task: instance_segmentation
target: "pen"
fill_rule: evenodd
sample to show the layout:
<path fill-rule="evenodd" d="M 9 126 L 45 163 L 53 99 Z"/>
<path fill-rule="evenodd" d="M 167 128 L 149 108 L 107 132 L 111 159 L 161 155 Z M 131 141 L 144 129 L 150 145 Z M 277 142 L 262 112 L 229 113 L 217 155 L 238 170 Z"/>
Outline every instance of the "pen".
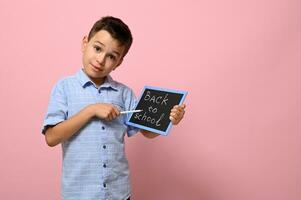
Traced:
<path fill-rule="evenodd" d="M 141 112 L 144 110 L 130 110 L 128 111 L 121 111 L 120 114 L 132 113 Z"/>

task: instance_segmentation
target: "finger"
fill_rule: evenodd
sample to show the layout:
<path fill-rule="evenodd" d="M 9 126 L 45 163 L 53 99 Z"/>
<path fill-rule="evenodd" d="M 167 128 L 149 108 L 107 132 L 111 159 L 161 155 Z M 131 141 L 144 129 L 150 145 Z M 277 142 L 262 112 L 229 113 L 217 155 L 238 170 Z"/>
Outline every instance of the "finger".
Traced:
<path fill-rule="evenodd" d="M 176 112 L 180 109 L 174 107 L 174 108 L 171 109 L 171 112 Z"/>
<path fill-rule="evenodd" d="M 119 107 L 113 106 L 114 111 L 115 113 L 119 113 L 120 112 L 118 108 Z"/>
<path fill-rule="evenodd" d="M 173 113 L 179 116 L 182 116 L 185 112 L 186 111 L 181 108 L 175 109 L 177 108 L 173 108 L 171 111 L 171 113 Z"/>
<path fill-rule="evenodd" d="M 113 113 L 115 112 L 112 108 L 107 114 L 105 118 L 106 121 L 112 121 L 114 119 L 114 115 L 117 115 Z"/>
<path fill-rule="evenodd" d="M 116 106 L 111 106 L 108 114 L 108 120 L 112 120 L 116 118 L 117 117 L 119 112 L 118 108 L 114 107 Z"/>
<path fill-rule="evenodd" d="M 178 109 L 180 106 L 181 105 L 174 105 L 173 108 Z"/>
<path fill-rule="evenodd" d="M 116 115 L 119 116 L 120 116 L 120 110 L 117 110 Z"/>
<path fill-rule="evenodd" d="M 175 105 L 172 109 L 172 110 L 176 110 L 181 112 L 184 111 L 185 107 L 185 103 L 184 105 L 179 106 L 181 105 Z"/>
<path fill-rule="evenodd" d="M 111 113 L 110 117 L 110 121 L 114 120 L 117 116 L 118 115 L 114 112 L 115 113 Z"/>
<path fill-rule="evenodd" d="M 119 117 L 120 115 L 120 111 L 118 109 L 115 113 L 115 118 Z"/>
<path fill-rule="evenodd" d="M 176 111 L 172 112 L 170 114 L 171 117 L 175 118 L 175 119 L 179 117 L 181 115 Z"/>
<path fill-rule="evenodd" d="M 170 118 L 173 124 L 177 124 L 182 120 L 183 116 L 184 115 L 179 115 L 172 113 L 170 116 Z"/>
<path fill-rule="evenodd" d="M 172 116 L 169 117 L 169 118 L 171 121 L 173 125 L 177 125 L 179 121 Z"/>
<path fill-rule="evenodd" d="M 169 116 L 170 121 L 174 124 L 175 120 L 176 119 L 172 116 Z"/>
<path fill-rule="evenodd" d="M 109 112 L 106 118 L 107 121 L 111 121 L 112 116 L 111 112 Z"/>
<path fill-rule="evenodd" d="M 104 118 L 105 121 L 111 121 L 109 116 L 105 117 L 107 118 Z"/>
<path fill-rule="evenodd" d="M 111 113 L 112 120 L 116 119 L 119 115 L 118 113 L 120 112 L 117 110 Z"/>
<path fill-rule="evenodd" d="M 117 116 L 113 113 L 111 113 L 109 117 L 110 122 L 111 121 L 115 119 L 116 117 L 114 116 Z"/>

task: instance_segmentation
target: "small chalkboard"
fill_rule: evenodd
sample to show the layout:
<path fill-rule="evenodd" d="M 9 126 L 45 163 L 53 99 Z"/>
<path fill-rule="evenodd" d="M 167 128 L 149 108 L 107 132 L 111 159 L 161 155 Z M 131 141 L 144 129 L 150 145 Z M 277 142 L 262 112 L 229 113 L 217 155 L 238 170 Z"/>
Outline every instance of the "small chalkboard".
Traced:
<path fill-rule="evenodd" d="M 167 135 L 172 125 L 172 124 L 169 118 L 171 110 L 175 105 L 181 105 L 183 102 L 188 92 L 183 91 L 159 88 L 151 86 L 145 86 L 143 89 L 137 105 L 135 110 L 143 110 L 142 112 L 132 113 L 129 118 L 126 124 L 139 128 L 153 132 L 163 135 Z"/>

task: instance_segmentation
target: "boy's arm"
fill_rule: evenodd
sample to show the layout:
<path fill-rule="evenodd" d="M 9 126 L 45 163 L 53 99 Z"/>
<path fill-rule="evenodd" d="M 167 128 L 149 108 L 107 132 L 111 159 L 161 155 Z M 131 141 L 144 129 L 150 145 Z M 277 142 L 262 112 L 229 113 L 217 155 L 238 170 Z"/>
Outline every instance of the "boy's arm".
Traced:
<path fill-rule="evenodd" d="M 86 107 L 76 114 L 70 118 L 54 126 L 47 128 L 46 132 L 45 133 L 45 139 L 47 144 L 52 147 L 68 139 L 81 129 L 91 118 L 96 117 L 103 119 L 107 121 L 110 121 L 114 119 L 120 115 L 120 113 L 118 109 L 112 105 L 110 104 L 93 104 Z"/>
<path fill-rule="evenodd" d="M 182 119 L 183 118 L 185 113 L 185 109 L 186 105 L 184 104 L 182 105 L 177 105 L 172 108 L 170 115 L 170 117 L 169 117 L 173 125 L 177 125 Z M 145 130 L 140 130 L 141 133 L 147 138 L 151 139 L 156 137 L 160 135 L 156 133 L 155 133 Z"/>

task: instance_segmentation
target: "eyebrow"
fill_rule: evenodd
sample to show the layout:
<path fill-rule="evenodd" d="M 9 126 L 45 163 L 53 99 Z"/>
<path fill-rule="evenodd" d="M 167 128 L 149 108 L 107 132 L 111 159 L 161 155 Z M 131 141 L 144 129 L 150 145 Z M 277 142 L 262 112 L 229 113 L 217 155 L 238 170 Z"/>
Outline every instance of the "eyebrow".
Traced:
<path fill-rule="evenodd" d="M 95 43 L 98 43 L 102 45 L 102 46 L 106 46 L 104 44 L 99 41 L 95 41 Z M 118 54 L 116 55 L 120 56 L 120 53 L 116 51 L 113 51 L 113 53 Z"/>

